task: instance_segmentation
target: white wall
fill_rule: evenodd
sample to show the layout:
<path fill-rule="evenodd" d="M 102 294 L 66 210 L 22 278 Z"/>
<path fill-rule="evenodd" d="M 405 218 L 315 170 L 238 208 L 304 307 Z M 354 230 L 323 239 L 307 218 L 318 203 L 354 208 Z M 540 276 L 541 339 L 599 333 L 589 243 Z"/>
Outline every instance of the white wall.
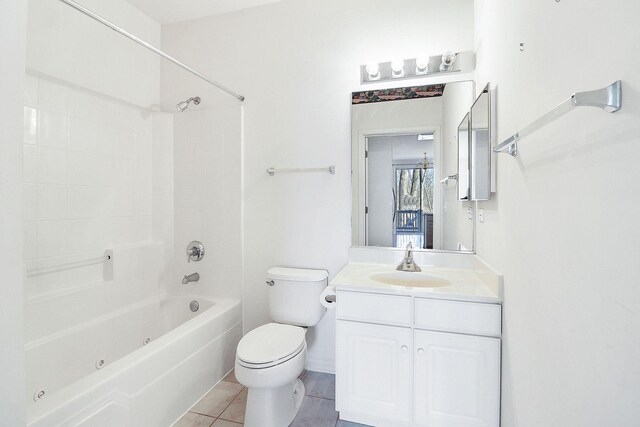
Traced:
<path fill-rule="evenodd" d="M 149 109 L 159 103 L 160 75 L 160 57 L 135 44 L 131 41 L 59 1 L 41 0 L 29 0 L 27 63 L 28 68 L 55 78 Z M 124 0 L 80 0 L 80 4 L 156 46 L 160 45 L 160 25 Z"/>
<path fill-rule="evenodd" d="M 473 13 L 470 0 L 406 0 L 391 2 L 380 0 L 327 1 L 313 0 L 293 0 L 163 27 L 163 48 L 246 96 L 244 107 L 245 155 L 245 331 L 269 321 L 266 299 L 265 273 L 273 265 L 326 268 L 333 277 L 346 262 L 350 238 L 350 92 L 359 89 L 359 65 L 372 60 L 382 60 L 394 57 L 414 57 L 420 53 L 471 50 Z M 170 106 L 186 96 L 201 95 L 204 103 L 221 101 L 234 103 L 233 99 L 168 66 L 163 71 L 163 103 Z M 334 369 L 334 321 L 327 315 L 325 320 L 308 335 L 310 361 L 318 369 Z M 269 167 L 316 167 L 336 164 L 336 174 L 293 174 L 270 177 L 264 171 Z"/>
<path fill-rule="evenodd" d="M 0 70 L 0 91 L 3 101 L 0 105 L 0 269 L 2 276 L 0 283 L 0 340 L 2 347 L 0 354 L 0 424 L 6 426 L 21 426 L 25 424 L 24 380 L 25 376 L 22 326 L 23 322 L 23 291 L 21 261 L 22 257 L 21 206 L 21 152 L 22 94 L 24 74 L 26 35 L 26 3 L 21 0 L 12 0 L 0 2 L 0 57 L 12 60 L 3 60 Z"/>
<path fill-rule="evenodd" d="M 518 159 L 503 154 L 498 157 L 497 195 L 483 204 L 485 222 L 478 225 L 478 254 L 505 275 L 503 366 L 503 426 L 534 427 L 541 426 L 584 427 L 637 425 L 640 414 L 640 285 L 638 207 L 640 107 L 640 53 L 638 49 L 640 5 L 637 1 L 539 1 L 477 0 L 476 5 L 476 31 L 478 90 L 489 80 L 497 89 L 498 143 L 566 99 L 572 92 L 601 88 L 620 78 L 623 82 L 623 109 L 614 114 L 587 108 L 575 111 L 520 142 Z M 519 50 L 519 42 L 525 42 L 524 53 Z"/>

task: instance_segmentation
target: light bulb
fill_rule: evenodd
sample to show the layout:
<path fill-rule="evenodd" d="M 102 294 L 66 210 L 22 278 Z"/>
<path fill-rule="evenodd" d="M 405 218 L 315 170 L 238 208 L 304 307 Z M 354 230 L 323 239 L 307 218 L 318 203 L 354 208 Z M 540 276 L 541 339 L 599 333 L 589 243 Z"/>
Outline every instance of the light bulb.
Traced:
<path fill-rule="evenodd" d="M 404 60 L 400 59 L 396 59 L 391 61 L 391 66 L 394 78 L 402 75 L 404 70 Z"/>
<path fill-rule="evenodd" d="M 450 71 L 456 59 L 456 54 L 450 51 L 448 51 L 443 54 L 442 58 L 442 62 L 440 65 L 440 71 Z"/>
<path fill-rule="evenodd" d="M 379 66 L 380 65 L 376 62 L 371 62 L 373 63 L 368 63 L 365 68 L 367 73 L 369 77 L 369 79 L 376 79 L 380 77 Z"/>
<path fill-rule="evenodd" d="M 416 73 L 421 74 L 423 74 L 428 73 L 429 57 L 419 57 L 417 58 L 416 59 Z"/>

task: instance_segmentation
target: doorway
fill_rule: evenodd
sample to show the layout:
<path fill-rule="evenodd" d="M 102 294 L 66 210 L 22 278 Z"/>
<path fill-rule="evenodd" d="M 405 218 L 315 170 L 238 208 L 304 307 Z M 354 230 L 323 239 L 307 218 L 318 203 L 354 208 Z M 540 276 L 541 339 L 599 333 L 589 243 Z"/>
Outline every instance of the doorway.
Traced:
<path fill-rule="evenodd" d="M 410 242 L 417 248 L 430 249 L 434 248 L 434 230 L 436 165 L 434 161 L 434 133 L 429 133 L 371 136 L 366 139 L 366 160 L 365 165 L 366 195 L 366 245 L 390 247 L 404 247 Z"/>

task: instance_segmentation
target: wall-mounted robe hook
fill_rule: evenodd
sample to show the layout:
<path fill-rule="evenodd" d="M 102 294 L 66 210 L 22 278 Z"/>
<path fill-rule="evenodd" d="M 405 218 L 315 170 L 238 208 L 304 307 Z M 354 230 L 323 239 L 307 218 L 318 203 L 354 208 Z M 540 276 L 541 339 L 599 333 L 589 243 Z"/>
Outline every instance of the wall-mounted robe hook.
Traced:
<path fill-rule="evenodd" d="M 525 44 L 526 43 L 523 42 L 519 43 L 520 49 L 520 51 L 524 51 L 525 49 Z"/>

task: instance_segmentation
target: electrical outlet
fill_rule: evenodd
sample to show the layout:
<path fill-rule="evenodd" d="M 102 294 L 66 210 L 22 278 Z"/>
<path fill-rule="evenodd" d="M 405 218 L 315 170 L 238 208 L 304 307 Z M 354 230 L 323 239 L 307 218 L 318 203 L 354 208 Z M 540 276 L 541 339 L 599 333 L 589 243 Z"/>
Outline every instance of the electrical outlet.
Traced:
<path fill-rule="evenodd" d="M 474 219 L 473 218 L 473 210 L 470 206 L 467 211 L 469 221 L 470 220 Z"/>
<path fill-rule="evenodd" d="M 483 223 L 484 221 L 484 210 L 482 209 L 478 209 L 478 216 L 479 222 Z"/>

